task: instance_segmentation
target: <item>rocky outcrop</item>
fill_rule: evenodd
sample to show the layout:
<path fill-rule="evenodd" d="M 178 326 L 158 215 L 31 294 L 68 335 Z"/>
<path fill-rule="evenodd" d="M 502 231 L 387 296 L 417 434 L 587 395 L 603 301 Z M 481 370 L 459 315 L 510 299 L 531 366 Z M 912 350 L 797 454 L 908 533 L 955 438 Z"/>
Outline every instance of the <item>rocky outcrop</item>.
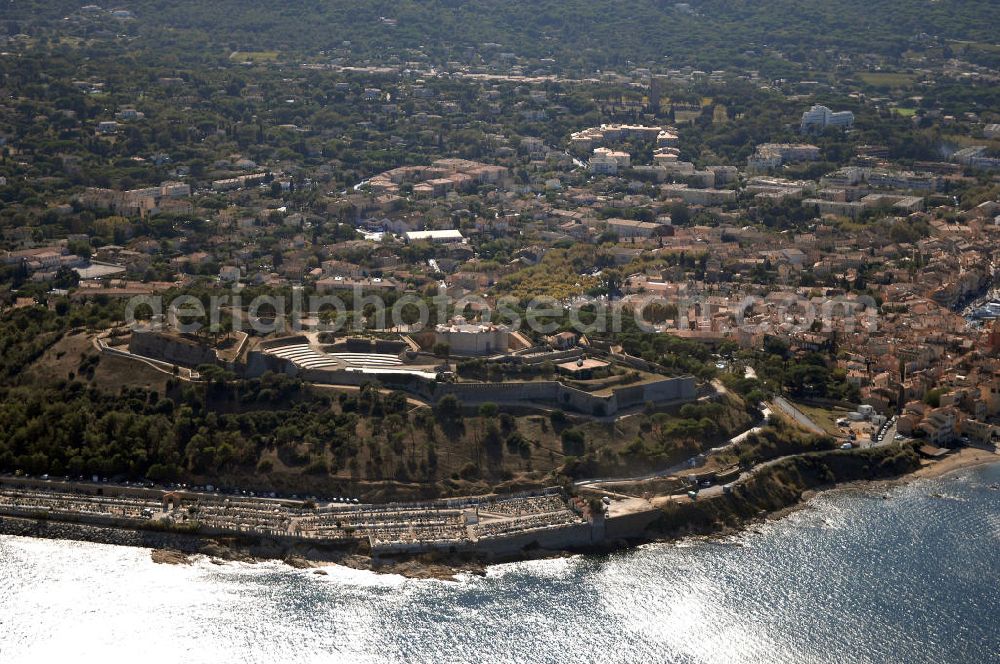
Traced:
<path fill-rule="evenodd" d="M 892 479 L 920 468 L 920 459 L 912 447 L 888 446 L 864 450 L 819 452 L 787 457 L 778 462 L 761 468 L 747 479 L 734 487 L 730 493 L 707 499 L 666 503 L 662 515 L 646 532 L 653 538 L 672 538 L 689 535 L 705 535 L 738 528 L 753 520 L 795 506 L 814 490 L 851 482 Z"/>

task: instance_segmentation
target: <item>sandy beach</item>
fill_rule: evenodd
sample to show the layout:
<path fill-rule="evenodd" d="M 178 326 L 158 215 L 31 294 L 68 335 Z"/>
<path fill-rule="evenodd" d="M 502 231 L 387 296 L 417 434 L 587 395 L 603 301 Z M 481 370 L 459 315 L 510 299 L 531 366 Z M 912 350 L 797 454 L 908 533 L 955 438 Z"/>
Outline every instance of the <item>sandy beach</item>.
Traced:
<path fill-rule="evenodd" d="M 983 464 L 1000 462 L 1000 455 L 993 451 L 969 447 L 960 449 L 937 461 L 924 461 L 921 468 L 910 475 L 911 478 L 920 478 L 939 477 L 954 471 Z"/>

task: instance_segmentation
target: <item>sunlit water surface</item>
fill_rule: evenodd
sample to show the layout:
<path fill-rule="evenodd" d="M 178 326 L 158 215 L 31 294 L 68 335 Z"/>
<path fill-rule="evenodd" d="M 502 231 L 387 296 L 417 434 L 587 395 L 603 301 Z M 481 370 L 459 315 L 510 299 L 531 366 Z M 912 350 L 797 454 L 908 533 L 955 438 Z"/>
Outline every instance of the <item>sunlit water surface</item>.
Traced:
<path fill-rule="evenodd" d="M 486 577 L 463 577 L 459 582 L 415 581 L 334 567 L 324 576 L 274 563 L 218 565 L 203 559 L 188 567 L 152 564 L 148 550 L 83 543 L 0 537 L 0 662 L 185 662 L 555 662 L 1000 662 L 1000 464 L 886 490 L 844 490 L 819 496 L 807 509 L 727 541 L 652 545 L 614 555 L 540 561 L 491 567 Z"/>

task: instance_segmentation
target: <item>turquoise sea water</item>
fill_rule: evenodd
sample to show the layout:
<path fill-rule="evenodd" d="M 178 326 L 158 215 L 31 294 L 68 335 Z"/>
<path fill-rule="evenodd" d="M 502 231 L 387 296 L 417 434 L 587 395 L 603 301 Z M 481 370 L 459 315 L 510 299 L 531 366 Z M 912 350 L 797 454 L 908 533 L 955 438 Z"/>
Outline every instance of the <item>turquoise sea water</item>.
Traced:
<path fill-rule="evenodd" d="M 325 577 L 277 563 L 218 565 L 203 559 L 190 566 L 155 565 L 147 550 L 82 543 L 0 537 L 0 662 L 188 662 L 755 662 L 998 662 L 1000 653 L 1000 464 L 882 490 L 842 490 L 819 496 L 804 510 L 726 541 L 650 545 L 618 554 L 492 566 L 486 577 L 463 577 L 459 582 L 417 581 L 332 567 Z"/>

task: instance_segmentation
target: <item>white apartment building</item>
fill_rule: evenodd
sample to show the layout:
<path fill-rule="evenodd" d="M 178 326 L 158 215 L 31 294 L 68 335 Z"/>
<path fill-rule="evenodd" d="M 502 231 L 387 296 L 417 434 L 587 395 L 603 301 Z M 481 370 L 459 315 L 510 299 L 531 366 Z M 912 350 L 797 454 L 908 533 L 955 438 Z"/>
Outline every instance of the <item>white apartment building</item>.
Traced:
<path fill-rule="evenodd" d="M 827 107 L 820 105 L 814 105 L 807 111 L 803 113 L 801 121 L 801 129 L 803 132 L 816 131 L 821 131 L 828 127 L 851 128 L 854 123 L 854 114 L 850 111 L 845 111 L 835 112 Z"/>
<path fill-rule="evenodd" d="M 613 175 L 618 173 L 620 169 L 630 167 L 631 163 L 631 156 L 628 152 L 611 150 L 607 148 L 596 148 L 590 160 L 589 165 L 591 172 L 602 174 L 609 174 Z"/>

